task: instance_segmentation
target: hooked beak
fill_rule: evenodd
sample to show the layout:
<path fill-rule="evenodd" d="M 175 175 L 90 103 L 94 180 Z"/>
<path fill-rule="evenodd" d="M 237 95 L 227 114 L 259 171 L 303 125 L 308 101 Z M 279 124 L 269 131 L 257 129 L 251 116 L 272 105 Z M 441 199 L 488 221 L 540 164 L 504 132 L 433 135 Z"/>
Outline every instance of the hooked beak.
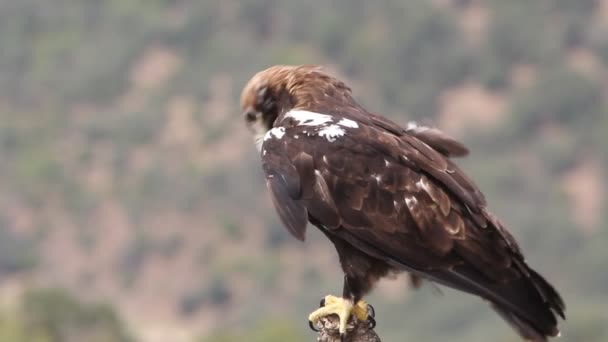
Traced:
<path fill-rule="evenodd" d="M 261 118 L 261 113 L 257 111 L 256 112 L 253 108 L 249 107 L 243 113 L 243 117 L 248 128 L 251 129 Z"/>

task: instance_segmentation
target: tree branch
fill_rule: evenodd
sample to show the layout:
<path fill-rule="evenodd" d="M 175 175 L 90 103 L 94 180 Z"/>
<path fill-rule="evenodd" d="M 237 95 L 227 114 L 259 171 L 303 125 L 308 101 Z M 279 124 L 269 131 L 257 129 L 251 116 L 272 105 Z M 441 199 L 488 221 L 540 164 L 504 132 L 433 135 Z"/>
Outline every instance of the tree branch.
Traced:
<path fill-rule="evenodd" d="M 354 317 L 348 322 L 346 337 L 345 341 L 340 341 L 339 326 L 339 319 L 337 315 L 331 315 L 326 317 L 322 317 L 319 322 L 320 331 L 317 340 L 318 342 L 382 342 L 373 329 L 370 328 L 369 322 L 365 321 L 359 321 Z"/>

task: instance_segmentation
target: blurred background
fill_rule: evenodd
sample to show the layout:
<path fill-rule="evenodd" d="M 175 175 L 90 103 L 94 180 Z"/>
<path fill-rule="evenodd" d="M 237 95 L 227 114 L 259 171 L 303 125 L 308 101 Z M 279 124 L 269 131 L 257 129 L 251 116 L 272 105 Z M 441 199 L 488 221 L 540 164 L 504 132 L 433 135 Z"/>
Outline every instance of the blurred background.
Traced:
<path fill-rule="evenodd" d="M 304 245 L 291 238 L 278 221 L 266 193 L 257 152 L 239 114 L 238 99 L 242 86 L 252 74 L 273 64 L 320 63 L 352 85 L 356 98 L 369 108 L 402 123 L 413 120 L 439 127 L 468 144 L 473 154 L 460 162 L 486 193 L 492 210 L 507 223 L 526 251 L 528 261 L 560 289 L 569 307 L 561 341 L 608 341 L 608 206 L 606 176 L 608 161 L 608 0 L 385 0 L 286 1 L 134 0 L 78 1 L 0 0 L 0 342 L 156 342 L 315 341 L 305 319 L 324 294 L 341 292 L 342 276 L 333 246 L 313 228 Z M 385 341 L 520 341 L 516 334 L 480 300 L 447 290 L 440 296 L 429 286 L 411 292 L 404 276 L 384 281 L 368 300 L 377 307 L 378 331 Z"/>

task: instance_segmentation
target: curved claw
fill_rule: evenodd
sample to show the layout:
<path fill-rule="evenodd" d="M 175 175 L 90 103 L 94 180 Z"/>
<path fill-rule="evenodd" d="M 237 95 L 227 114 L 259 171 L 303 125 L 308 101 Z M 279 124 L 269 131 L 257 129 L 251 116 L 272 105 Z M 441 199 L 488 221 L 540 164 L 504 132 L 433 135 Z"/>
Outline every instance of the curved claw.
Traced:
<path fill-rule="evenodd" d="M 374 329 L 376 326 L 376 321 L 374 317 L 370 315 L 369 317 L 368 315 L 369 329 Z"/>
<path fill-rule="evenodd" d="M 320 333 L 320 329 L 317 329 L 317 328 L 313 323 L 312 321 L 308 321 L 310 329 L 318 333 L 319 331 Z"/>
<path fill-rule="evenodd" d="M 374 318 L 376 313 L 375 310 L 375 309 L 371 304 L 367 304 L 368 308 L 368 316 L 372 318 Z"/>

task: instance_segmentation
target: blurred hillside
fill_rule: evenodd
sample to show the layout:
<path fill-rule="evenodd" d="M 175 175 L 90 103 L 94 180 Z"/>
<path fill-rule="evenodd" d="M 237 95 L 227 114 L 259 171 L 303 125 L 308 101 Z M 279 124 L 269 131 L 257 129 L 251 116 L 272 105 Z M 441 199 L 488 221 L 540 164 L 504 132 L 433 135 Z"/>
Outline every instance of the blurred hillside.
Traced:
<path fill-rule="evenodd" d="M 568 305 L 568 320 L 563 326 L 563 341 L 608 341 L 608 247 L 607 201 L 608 139 L 608 1 L 592 0 L 416 0 L 256 1 L 144 0 L 74 1 L 0 0 L 0 255 L 0 341 L 132 341 L 154 342 L 313 341 L 305 319 L 323 294 L 339 293 L 342 277 L 333 247 L 312 228 L 304 245 L 290 238 L 277 220 L 265 191 L 257 154 L 240 116 L 237 100 L 242 86 L 253 73 L 273 64 L 318 63 L 348 81 L 358 99 L 370 109 L 404 123 L 412 119 L 437 126 L 466 142 L 473 154 L 460 162 L 485 192 L 492 210 L 506 222 L 525 249 L 529 261 L 560 289 Z M 411 293 L 404 278 L 383 282 L 369 299 L 376 307 L 383 341 L 519 341 L 516 335 L 481 301 L 447 290 L 439 297 L 430 286 Z"/>

